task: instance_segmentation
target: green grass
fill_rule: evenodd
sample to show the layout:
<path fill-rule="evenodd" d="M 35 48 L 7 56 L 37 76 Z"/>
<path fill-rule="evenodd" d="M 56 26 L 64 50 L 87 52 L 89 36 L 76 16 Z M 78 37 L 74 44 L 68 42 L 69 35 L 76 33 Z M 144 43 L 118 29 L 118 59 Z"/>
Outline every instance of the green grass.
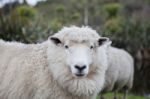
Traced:
<path fill-rule="evenodd" d="M 127 99 L 146 99 L 144 97 L 131 94 L 128 94 L 127 97 Z M 114 97 L 113 93 L 109 93 L 102 95 L 106 98 L 104 99 L 113 99 L 113 95 Z M 118 99 L 122 99 L 123 95 L 124 94 L 118 93 L 117 95 Z M 97 99 L 100 99 L 98 95 Z"/>

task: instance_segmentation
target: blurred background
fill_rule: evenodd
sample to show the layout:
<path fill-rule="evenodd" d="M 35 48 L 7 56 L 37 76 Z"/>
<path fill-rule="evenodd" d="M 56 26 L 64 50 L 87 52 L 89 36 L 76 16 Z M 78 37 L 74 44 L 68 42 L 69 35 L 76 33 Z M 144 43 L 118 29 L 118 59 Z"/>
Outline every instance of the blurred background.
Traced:
<path fill-rule="evenodd" d="M 7 41 L 17 41 L 25 43 L 34 43 L 41 42 L 47 40 L 48 36 L 49 36 L 55 33 L 59 30 L 64 26 L 77 25 L 77 26 L 88 25 L 94 29 L 96 29 L 100 35 L 110 37 L 113 42 L 113 46 L 124 49 L 131 53 L 135 60 L 135 69 L 134 86 L 131 92 L 131 94 L 144 96 L 148 98 L 148 95 L 150 98 L 150 0 L 0 0 L 0 39 L 3 39 Z"/>

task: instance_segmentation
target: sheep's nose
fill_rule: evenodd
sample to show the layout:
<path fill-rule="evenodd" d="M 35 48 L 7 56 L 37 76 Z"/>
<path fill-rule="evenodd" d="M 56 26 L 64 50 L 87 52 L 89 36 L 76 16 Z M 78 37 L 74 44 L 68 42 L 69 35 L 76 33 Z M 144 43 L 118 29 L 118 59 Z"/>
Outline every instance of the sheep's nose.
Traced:
<path fill-rule="evenodd" d="M 77 65 L 75 65 L 75 68 L 80 72 L 81 72 L 85 69 L 86 69 L 87 66 L 85 65 L 81 66 Z"/>

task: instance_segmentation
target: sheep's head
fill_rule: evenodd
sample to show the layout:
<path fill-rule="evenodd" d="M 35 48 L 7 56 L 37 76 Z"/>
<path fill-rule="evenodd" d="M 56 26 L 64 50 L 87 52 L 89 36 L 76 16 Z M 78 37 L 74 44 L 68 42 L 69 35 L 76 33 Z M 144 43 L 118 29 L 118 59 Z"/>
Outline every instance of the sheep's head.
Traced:
<path fill-rule="evenodd" d="M 52 43 L 53 49 L 49 49 L 49 50 L 53 50 L 55 51 L 48 54 L 53 56 L 49 61 L 53 62 L 52 63 L 52 65 L 55 64 L 55 67 L 51 68 L 56 72 L 54 72 L 54 76 L 59 79 L 59 77 L 62 77 L 62 79 L 61 83 L 65 80 L 69 81 L 71 79 L 75 79 L 79 81 L 77 82 L 81 82 L 78 80 L 83 80 L 91 78 L 95 75 L 93 74 L 99 74 L 96 72 L 100 70 L 98 68 L 105 62 L 105 49 L 110 43 L 109 39 L 105 37 L 100 37 L 95 31 L 91 29 L 86 27 L 82 28 L 74 27 L 70 27 L 72 28 L 67 28 L 63 29 L 54 35 L 49 38 L 50 42 Z M 102 59 L 100 63 L 99 63 L 98 59 Z M 101 56 L 104 57 L 104 58 L 101 58 Z M 57 73 L 55 70 L 58 70 Z M 66 75 L 65 77 L 63 76 Z"/>
<path fill-rule="evenodd" d="M 65 51 L 67 58 L 67 64 L 70 68 L 71 72 L 72 72 L 73 76 L 78 77 L 86 77 L 88 75 L 90 66 L 93 64 L 94 56 L 93 57 L 94 53 L 98 50 L 96 49 L 109 41 L 109 39 L 105 37 L 100 37 L 99 39 L 91 40 L 93 41 L 88 40 L 84 40 L 84 38 L 82 41 L 68 40 L 64 41 L 66 42 L 62 42 L 59 38 L 55 37 L 50 37 L 50 39 L 56 46 L 61 47 Z"/>

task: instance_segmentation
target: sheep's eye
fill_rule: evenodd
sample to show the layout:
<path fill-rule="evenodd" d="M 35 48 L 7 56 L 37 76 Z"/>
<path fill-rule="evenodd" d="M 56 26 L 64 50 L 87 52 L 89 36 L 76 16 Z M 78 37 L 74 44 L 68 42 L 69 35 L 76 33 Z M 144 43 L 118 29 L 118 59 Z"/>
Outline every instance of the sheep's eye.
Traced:
<path fill-rule="evenodd" d="M 95 46 L 90 46 L 90 49 L 93 49 L 94 47 Z"/>
<path fill-rule="evenodd" d="M 67 49 L 69 48 L 68 45 L 63 46 Z"/>

